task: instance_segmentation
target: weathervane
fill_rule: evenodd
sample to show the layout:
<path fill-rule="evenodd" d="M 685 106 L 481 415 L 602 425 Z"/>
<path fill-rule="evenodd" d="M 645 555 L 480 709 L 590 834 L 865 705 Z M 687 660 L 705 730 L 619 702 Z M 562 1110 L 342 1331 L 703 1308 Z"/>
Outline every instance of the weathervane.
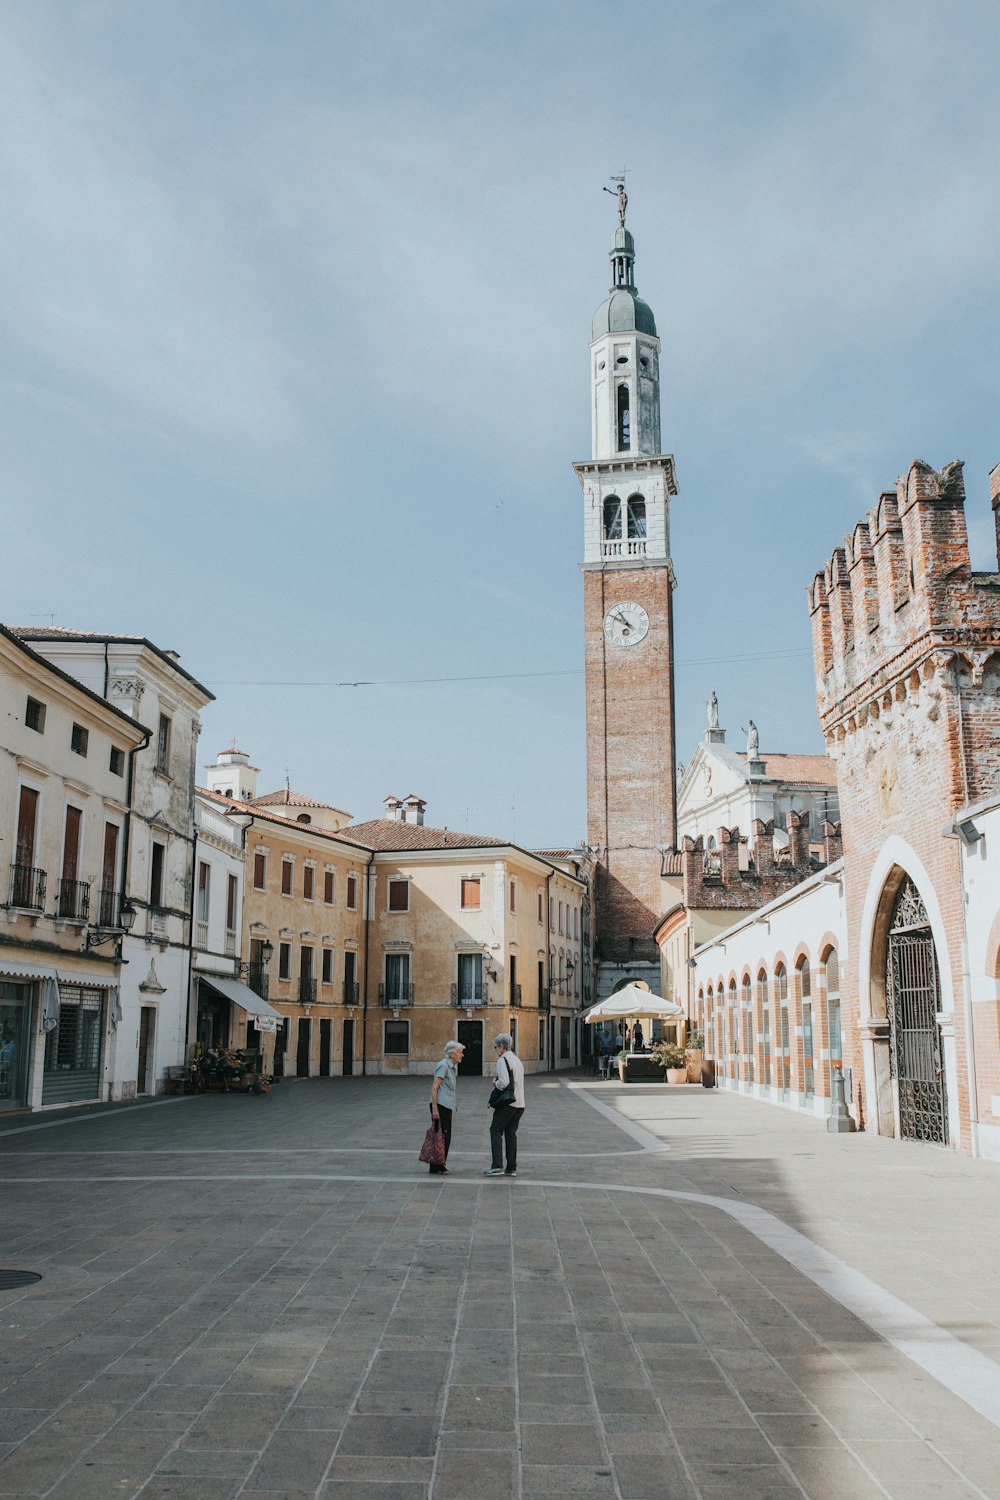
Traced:
<path fill-rule="evenodd" d="M 618 215 L 620 227 L 624 228 L 628 199 L 625 187 L 625 176 L 628 169 L 624 167 L 622 174 L 610 177 L 610 181 L 617 184 L 615 189 L 605 186 L 603 190 L 617 198 Z"/>

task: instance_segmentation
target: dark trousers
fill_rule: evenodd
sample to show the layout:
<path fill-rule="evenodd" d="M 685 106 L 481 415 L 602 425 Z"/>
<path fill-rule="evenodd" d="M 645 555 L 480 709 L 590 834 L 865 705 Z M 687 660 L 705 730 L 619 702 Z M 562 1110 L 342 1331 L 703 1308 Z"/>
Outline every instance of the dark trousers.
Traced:
<path fill-rule="evenodd" d="M 444 1152 L 446 1161 L 450 1146 L 453 1110 L 439 1104 L 438 1109 L 441 1129 L 444 1141 Z M 428 1171 L 432 1174 L 438 1174 L 444 1169 L 431 1164 Z M 431 1111 L 433 1119 L 433 1110 L 430 1105 Z"/>
<path fill-rule="evenodd" d="M 492 1158 L 492 1167 L 497 1168 L 504 1168 L 504 1149 L 506 1149 L 506 1170 L 511 1172 L 517 1169 L 517 1132 L 524 1109 L 508 1105 L 502 1105 L 494 1110 L 490 1130 Z"/>

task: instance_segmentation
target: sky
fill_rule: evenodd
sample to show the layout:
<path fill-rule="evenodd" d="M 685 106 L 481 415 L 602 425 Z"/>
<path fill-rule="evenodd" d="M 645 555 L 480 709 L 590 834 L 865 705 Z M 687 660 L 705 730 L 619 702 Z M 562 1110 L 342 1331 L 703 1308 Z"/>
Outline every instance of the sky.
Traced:
<path fill-rule="evenodd" d="M 634 0 L 626 9 L 586 0 L 172 0 L 7 0 L 0 10 L 0 326 L 0 620 L 140 634 L 171 650 L 217 697 L 203 714 L 202 765 L 235 739 L 261 769 L 262 790 L 290 784 L 367 820 L 390 794 L 424 796 L 429 823 L 553 848 L 585 837 L 581 490 L 570 465 L 590 456 L 588 345 L 591 315 L 607 294 L 615 205 L 602 186 L 626 167 L 639 294 L 653 306 L 662 343 L 663 447 L 675 455 L 680 495 L 672 502 L 678 759 L 690 759 L 714 688 L 731 745 L 752 716 L 764 751 L 819 752 L 805 586 L 836 545 L 912 460 L 965 460 L 973 566 L 996 568 L 987 474 L 1000 457 L 997 340 L 1000 150 L 995 108 L 1000 12 L 992 0 Z"/>

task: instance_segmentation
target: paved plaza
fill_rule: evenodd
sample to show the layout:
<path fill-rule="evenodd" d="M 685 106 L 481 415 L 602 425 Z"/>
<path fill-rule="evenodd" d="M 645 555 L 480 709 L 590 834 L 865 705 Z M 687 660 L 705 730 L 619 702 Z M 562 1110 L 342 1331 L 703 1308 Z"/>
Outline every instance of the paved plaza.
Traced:
<path fill-rule="evenodd" d="M 506 1500 L 510 1497 L 813 1497 L 822 1500 L 1000 1497 L 1000 1166 L 868 1136 L 830 1137 L 822 1122 L 713 1090 L 611 1084 L 543 1075 L 529 1079 L 517 1180 L 487 1180 L 487 1081 L 462 1079 L 450 1178 L 431 1178 L 415 1159 L 427 1117 L 428 1079 L 342 1079 L 284 1083 L 268 1097 L 212 1095 L 4 1121 L 0 1266 L 41 1273 L 33 1287 L 0 1293 L 0 1497 L 168 1500 L 320 1496 L 329 1500 Z"/>

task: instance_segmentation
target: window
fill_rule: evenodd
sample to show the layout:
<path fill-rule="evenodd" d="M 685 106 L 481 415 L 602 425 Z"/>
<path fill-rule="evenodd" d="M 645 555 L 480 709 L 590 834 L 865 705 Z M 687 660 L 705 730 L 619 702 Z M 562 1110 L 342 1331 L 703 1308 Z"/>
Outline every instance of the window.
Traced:
<path fill-rule="evenodd" d="M 573 933 L 574 939 L 579 939 L 579 909 L 574 907 L 573 910 Z"/>
<path fill-rule="evenodd" d="M 159 908 L 163 906 L 164 886 L 164 867 L 166 850 L 165 845 L 154 841 L 151 847 L 150 871 L 149 903 L 152 908 Z"/>
<path fill-rule="evenodd" d="M 814 1095 L 815 1087 L 813 1022 L 810 967 L 807 959 L 803 959 L 798 968 L 802 1022 L 803 1072 L 803 1093 L 807 1096 Z"/>
<path fill-rule="evenodd" d="M 545 996 L 544 962 L 540 959 L 537 964 L 537 999 L 538 1007 L 541 1008 L 544 1002 Z"/>
<path fill-rule="evenodd" d="M 198 922 L 207 925 L 209 916 L 209 896 L 210 870 L 208 862 L 199 862 L 196 916 Z"/>
<path fill-rule="evenodd" d="M 279 980 L 288 980 L 291 975 L 291 944 L 287 942 L 279 942 L 279 963 L 278 974 Z"/>
<path fill-rule="evenodd" d="M 399 954 L 387 954 L 385 961 L 385 999 L 387 1004 L 406 1003 L 410 1000 L 410 958 L 408 952 Z"/>
<path fill-rule="evenodd" d="M 388 911 L 393 912 L 405 912 L 409 910 L 409 881 L 405 879 L 394 879 L 390 878 L 388 882 Z"/>
<path fill-rule="evenodd" d="M 483 998 L 483 955 L 479 953 L 464 953 L 458 955 L 458 979 L 457 998 L 459 1003 L 474 1002 L 481 1002 Z"/>
<path fill-rule="evenodd" d="M 238 887 L 238 880 L 236 875 L 230 873 L 227 878 L 227 891 L 226 924 L 227 932 L 235 932 L 237 923 Z"/>
<path fill-rule="evenodd" d="M 327 948 L 322 949 L 321 970 L 321 979 L 323 984 L 332 984 L 334 980 L 334 950 Z"/>
<path fill-rule="evenodd" d="M 399 1020 L 393 1019 L 384 1021 L 384 1055 L 407 1055 L 409 1051 L 409 1022 L 405 1020 Z"/>
<path fill-rule="evenodd" d="M 293 890 L 293 876 L 294 864 L 293 860 L 287 858 L 283 858 L 281 872 L 281 893 L 285 895 L 291 895 Z"/>
<path fill-rule="evenodd" d="M 303 870 L 303 900 L 314 900 L 314 867 L 310 865 L 306 865 Z"/>
<path fill-rule="evenodd" d="M 569 1060 L 571 1055 L 570 1046 L 570 1021 L 568 1017 L 560 1017 L 560 1056 L 561 1060 Z"/>
<path fill-rule="evenodd" d="M 563 905 L 562 901 L 558 901 L 558 930 L 559 934 L 563 934 Z"/>
<path fill-rule="evenodd" d="M 544 1019 L 539 1021 L 538 1026 L 538 1053 L 539 1061 L 545 1061 L 546 1027 L 546 1023 Z"/>
<path fill-rule="evenodd" d="M 617 422 L 618 450 L 623 451 L 630 449 L 630 396 L 628 384 L 623 383 L 617 387 Z"/>
<path fill-rule="evenodd" d="M 20 792 L 16 842 L 16 864 L 22 867 L 32 867 L 34 862 L 35 843 L 39 794 L 37 790 L 22 785 Z"/>
<path fill-rule="evenodd" d="M 512 914 L 516 912 L 517 908 L 516 901 L 516 882 L 512 879 L 509 883 L 509 909 Z"/>
<path fill-rule="evenodd" d="M 640 495 L 634 494 L 627 500 L 627 531 L 629 539 L 645 539 L 647 534 L 646 505 L 644 498 Z"/>
<path fill-rule="evenodd" d="M 29 696 L 26 701 L 25 720 L 25 726 L 39 733 L 44 733 L 46 709 L 45 705 L 39 701 Z"/>
<path fill-rule="evenodd" d="M 354 874 L 348 874 L 346 882 L 346 903 L 349 910 L 357 910 L 357 876 Z"/>
<path fill-rule="evenodd" d="M 164 774 L 169 774 L 171 730 L 171 720 L 166 714 L 160 714 L 158 725 L 156 757 L 156 770 Z"/>
<path fill-rule="evenodd" d="M 102 881 L 99 902 L 99 923 L 103 926 L 112 926 L 116 924 L 117 916 L 117 897 L 116 893 L 119 831 L 118 825 L 109 822 L 105 824 L 102 864 Z"/>
<path fill-rule="evenodd" d="M 82 757 L 86 757 L 88 752 L 89 733 L 86 728 L 78 724 L 74 723 L 71 730 L 71 750 Z"/>
<path fill-rule="evenodd" d="M 329 905 L 333 905 L 335 900 L 335 871 L 327 869 L 324 873 L 324 890 L 323 899 L 325 904 Z"/>
<path fill-rule="evenodd" d="M 81 890 L 77 887 L 82 817 L 81 809 L 67 805 L 65 819 L 62 875 L 57 909 L 60 916 L 69 919 L 85 917 L 87 913 Z"/>
<path fill-rule="evenodd" d="M 510 1005 L 517 1004 L 519 988 L 517 982 L 517 960 L 516 955 L 510 954 L 508 964 Z"/>
<path fill-rule="evenodd" d="M 621 502 L 619 496 L 610 496 L 605 499 L 603 507 L 604 533 L 605 540 L 620 540 L 622 535 Z"/>
<path fill-rule="evenodd" d="M 479 878 L 462 878 L 461 883 L 461 891 L 460 902 L 462 910 L 479 910 L 481 906 L 481 882 Z"/>
<path fill-rule="evenodd" d="M 253 889 L 262 890 L 266 888 L 266 866 L 267 858 L 266 851 L 257 848 L 254 853 L 253 876 Z"/>
<path fill-rule="evenodd" d="M 112 746 L 110 750 L 109 768 L 111 773 L 117 776 L 123 776 L 125 768 L 125 752 L 118 747 Z"/>
<path fill-rule="evenodd" d="M 302 813 L 296 816 L 296 822 L 303 824 L 311 824 L 312 820 L 311 815 L 306 813 Z"/>
<path fill-rule="evenodd" d="M 841 1010 L 839 984 L 839 962 L 836 950 L 831 949 L 827 956 L 825 966 L 828 1045 L 831 1068 L 843 1068 L 842 1043 Z"/>
<path fill-rule="evenodd" d="M 544 923 L 544 892 L 540 889 L 537 894 L 537 919 L 540 924 Z"/>

